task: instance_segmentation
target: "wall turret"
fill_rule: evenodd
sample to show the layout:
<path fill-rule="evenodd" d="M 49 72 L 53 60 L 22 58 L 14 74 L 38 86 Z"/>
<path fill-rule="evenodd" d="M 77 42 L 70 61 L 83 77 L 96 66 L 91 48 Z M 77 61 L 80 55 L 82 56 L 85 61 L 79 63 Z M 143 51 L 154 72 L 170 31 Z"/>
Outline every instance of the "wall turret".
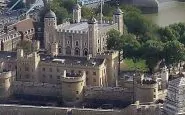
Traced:
<path fill-rule="evenodd" d="M 155 80 L 150 77 L 144 77 L 143 79 L 143 75 L 135 82 L 135 86 L 134 91 L 135 89 L 134 93 L 135 92 L 134 96 L 135 94 L 135 100 L 141 102 L 141 103 L 152 102 L 156 101 L 158 98 L 158 84 Z"/>
<path fill-rule="evenodd" d="M 118 7 L 115 11 L 113 15 L 113 22 L 118 24 L 118 29 L 121 34 L 123 34 L 123 31 L 124 27 L 123 29 L 124 25 L 123 18 L 123 14 L 122 10 Z"/>
<path fill-rule="evenodd" d="M 76 4 L 73 8 L 73 23 L 79 23 L 81 20 L 81 6 L 78 4 Z"/>
<path fill-rule="evenodd" d="M 44 18 L 44 43 L 45 49 L 49 50 L 51 43 L 56 41 L 55 38 L 56 40 L 55 32 L 57 28 L 57 19 L 55 13 L 53 11 L 49 10 L 48 14 L 47 12 Z"/>
<path fill-rule="evenodd" d="M 162 89 L 166 89 L 168 84 L 169 74 L 169 72 L 166 66 L 164 66 L 161 71 L 161 75 L 162 83 Z"/>
<path fill-rule="evenodd" d="M 75 105 L 82 101 L 83 99 L 83 89 L 85 85 L 86 87 L 86 75 L 84 70 L 81 74 L 73 73 L 66 73 L 66 71 L 64 71 L 64 74 L 61 79 L 62 83 L 62 96 L 63 100 L 66 105 Z"/>
<path fill-rule="evenodd" d="M 92 54 L 93 57 L 96 56 L 96 55 L 99 51 L 98 47 L 97 49 L 98 37 L 98 24 L 97 20 L 93 17 L 91 17 L 91 18 L 88 22 L 88 30 L 89 28 L 88 34 L 89 38 L 92 38 L 90 39 L 89 40 L 89 44 L 90 42 L 89 46 L 89 50 L 90 50 L 88 54 Z"/>

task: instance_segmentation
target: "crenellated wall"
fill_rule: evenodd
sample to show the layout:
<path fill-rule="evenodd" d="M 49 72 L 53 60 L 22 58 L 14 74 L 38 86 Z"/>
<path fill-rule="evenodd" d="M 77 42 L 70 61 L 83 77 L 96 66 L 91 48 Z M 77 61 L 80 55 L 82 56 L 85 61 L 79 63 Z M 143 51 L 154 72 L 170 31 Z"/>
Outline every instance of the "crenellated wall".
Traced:
<path fill-rule="evenodd" d="M 127 101 L 131 101 L 132 97 L 132 92 L 126 89 L 118 87 L 85 87 L 84 90 L 84 98 L 87 99 L 99 99 L 114 100 Z"/>

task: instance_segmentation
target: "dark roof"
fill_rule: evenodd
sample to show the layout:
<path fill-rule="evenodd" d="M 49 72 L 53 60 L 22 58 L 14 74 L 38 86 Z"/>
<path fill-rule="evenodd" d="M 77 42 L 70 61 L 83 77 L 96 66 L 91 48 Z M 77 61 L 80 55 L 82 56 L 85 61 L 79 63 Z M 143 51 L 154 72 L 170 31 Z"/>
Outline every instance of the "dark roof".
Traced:
<path fill-rule="evenodd" d="M 9 27 L 13 28 L 14 26 L 18 32 L 19 31 L 24 32 L 34 28 L 34 20 L 30 18 L 26 19 L 25 19 L 18 22 L 14 24 L 9 26 Z"/>
<path fill-rule="evenodd" d="M 0 51 L 0 59 L 5 59 L 10 60 L 8 59 L 15 60 L 17 59 L 17 52 L 4 51 Z"/>
<path fill-rule="evenodd" d="M 119 15 L 123 14 L 123 12 L 119 7 L 114 11 L 114 15 Z"/>
<path fill-rule="evenodd" d="M 51 10 L 48 10 L 50 11 L 46 13 L 45 18 L 56 18 L 56 14 Z"/>
<path fill-rule="evenodd" d="M 48 62 L 59 63 L 63 63 L 69 65 L 67 64 L 72 65 L 77 65 L 92 66 L 97 66 L 101 65 L 104 61 L 104 59 L 95 58 L 91 58 L 89 61 L 86 57 L 82 57 L 66 56 L 59 56 L 53 57 L 49 55 L 41 54 L 40 53 L 41 61 Z"/>

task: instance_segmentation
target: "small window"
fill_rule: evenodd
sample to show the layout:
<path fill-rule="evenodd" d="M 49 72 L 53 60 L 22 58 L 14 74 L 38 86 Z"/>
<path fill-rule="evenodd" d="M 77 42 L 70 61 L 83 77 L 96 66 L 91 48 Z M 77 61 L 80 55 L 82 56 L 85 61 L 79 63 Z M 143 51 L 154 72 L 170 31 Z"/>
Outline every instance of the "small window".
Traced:
<path fill-rule="evenodd" d="M 78 46 L 79 44 L 78 40 L 77 42 L 76 40 L 75 45 Z"/>
<path fill-rule="evenodd" d="M 85 41 L 84 45 L 87 46 L 87 43 Z"/>
<path fill-rule="evenodd" d="M 67 41 L 67 44 L 70 44 L 70 41 Z"/>
<path fill-rule="evenodd" d="M 57 68 L 57 72 L 60 72 L 59 68 Z"/>
<path fill-rule="evenodd" d="M 96 75 L 96 72 L 93 72 L 93 75 Z"/>
<path fill-rule="evenodd" d="M 86 75 L 88 75 L 88 71 L 86 71 Z"/>
<path fill-rule="evenodd" d="M 79 73 L 83 73 L 80 71 L 79 69 Z"/>
<path fill-rule="evenodd" d="M 96 82 L 96 79 L 94 77 L 93 82 Z"/>
<path fill-rule="evenodd" d="M 79 100 L 78 96 L 76 99 L 77 100 Z"/>
<path fill-rule="evenodd" d="M 42 77 L 45 78 L 45 75 L 43 73 Z"/>
<path fill-rule="evenodd" d="M 45 71 L 45 68 L 42 68 L 42 71 Z"/>
<path fill-rule="evenodd" d="M 50 78 L 52 78 L 52 75 L 50 75 Z"/>
<path fill-rule="evenodd" d="M 79 91 L 76 91 L 76 94 L 79 94 Z"/>

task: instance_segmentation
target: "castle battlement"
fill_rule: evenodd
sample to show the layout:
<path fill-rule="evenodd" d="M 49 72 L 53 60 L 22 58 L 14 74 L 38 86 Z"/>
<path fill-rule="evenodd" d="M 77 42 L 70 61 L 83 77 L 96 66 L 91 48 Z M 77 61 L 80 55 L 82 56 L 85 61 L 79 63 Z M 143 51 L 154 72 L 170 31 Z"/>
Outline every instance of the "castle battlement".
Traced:
<path fill-rule="evenodd" d="M 137 84 L 137 87 L 142 88 L 146 88 L 146 89 L 151 88 L 155 88 L 159 85 L 156 83 L 152 84 L 154 83 L 151 84 L 151 83 L 148 84 Z"/>
<path fill-rule="evenodd" d="M 88 91 L 106 91 L 113 92 L 111 91 L 118 92 L 127 91 L 127 89 L 120 87 L 105 87 L 93 86 L 95 87 L 91 86 L 93 87 L 88 86 L 90 87 L 85 87 L 85 90 Z"/>
<path fill-rule="evenodd" d="M 58 85 L 54 84 L 45 83 L 31 82 L 26 82 L 18 81 L 14 81 L 13 85 L 15 86 L 28 87 L 49 87 L 47 88 L 56 87 L 60 87 Z"/>
<path fill-rule="evenodd" d="M 70 73 L 70 74 L 69 73 L 66 73 L 66 75 L 62 76 L 61 80 L 62 82 L 80 82 L 80 81 L 84 81 L 86 79 L 86 75 L 84 71 L 82 72 L 82 74 L 72 74 Z M 65 74 L 65 73 L 64 74 Z"/>
<path fill-rule="evenodd" d="M 61 29 L 56 30 L 59 32 L 68 33 L 81 34 L 86 34 L 88 32 L 86 31 L 74 30 L 69 30 Z"/>
<path fill-rule="evenodd" d="M 111 25 L 115 23 L 111 20 L 112 21 L 108 20 L 102 20 L 102 24 L 110 24 Z M 98 23 L 101 24 L 101 20 L 98 20 Z"/>

